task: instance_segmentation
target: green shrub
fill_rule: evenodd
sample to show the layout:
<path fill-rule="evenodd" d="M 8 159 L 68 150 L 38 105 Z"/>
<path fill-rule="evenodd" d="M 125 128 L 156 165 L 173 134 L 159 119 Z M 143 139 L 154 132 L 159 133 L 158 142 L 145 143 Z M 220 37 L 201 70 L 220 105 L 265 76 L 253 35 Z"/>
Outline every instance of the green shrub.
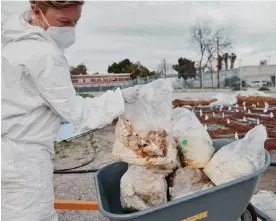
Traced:
<path fill-rule="evenodd" d="M 234 86 L 230 89 L 233 91 L 239 91 L 240 89 L 240 87 L 238 86 Z"/>
<path fill-rule="evenodd" d="M 78 94 L 84 98 L 89 97 L 94 97 L 92 95 L 88 94 Z"/>
<path fill-rule="evenodd" d="M 231 90 L 234 91 L 240 91 L 240 86 L 238 85 L 234 85 L 236 86 L 232 86 Z M 243 87 L 242 90 L 245 91 L 246 91 L 246 88 Z"/>
<path fill-rule="evenodd" d="M 267 86 L 263 86 L 258 89 L 260 91 L 270 91 L 270 90 Z"/>

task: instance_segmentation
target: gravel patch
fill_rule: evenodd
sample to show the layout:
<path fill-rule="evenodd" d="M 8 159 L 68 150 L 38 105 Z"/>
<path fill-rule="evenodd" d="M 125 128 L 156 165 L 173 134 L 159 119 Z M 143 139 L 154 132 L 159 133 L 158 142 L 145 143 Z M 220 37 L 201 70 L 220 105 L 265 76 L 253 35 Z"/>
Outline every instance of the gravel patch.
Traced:
<path fill-rule="evenodd" d="M 92 135 L 88 135 L 69 142 L 63 142 L 55 145 L 56 155 L 54 161 L 55 169 L 63 169 L 77 166 L 89 161 L 94 158 L 94 159 L 90 164 L 78 169 L 85 169 L 100 168 L 115 161 L 111 153 L 115 137 L 114 132 L 114 127 L 111 126 L 97 132 Z M 87 173 L 83 174 L 54 174 L 54 184 L 55 198 L 65 200 L 85 200 L 92 201 L 97 200 L 94 177 L 94 173 Z M 90 220 L 97 221 L 106 221 L 107 219 L 101 216 L 100 212 L 90 211 L 69 211 L 58 211 L 58 216 L 60 221 L 86 221 Z"/>

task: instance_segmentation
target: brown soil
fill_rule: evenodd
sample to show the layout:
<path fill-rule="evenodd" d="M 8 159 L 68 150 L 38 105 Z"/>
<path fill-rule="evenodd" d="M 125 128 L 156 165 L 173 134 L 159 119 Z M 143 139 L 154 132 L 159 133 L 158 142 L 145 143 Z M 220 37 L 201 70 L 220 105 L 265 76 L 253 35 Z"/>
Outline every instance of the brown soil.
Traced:
<path fill-rule="evenodd" d="M 181 107 L 187 105 L 193 106 L 198 105 L 208 105 L 218 100 L 214 99 L 206 100 L 183 100 L 177 99 L 173 101 L 173 104 L 174 108 L 177 107 Z"/>
<path fill-rule="evenodd" d="M 243 104 L 243 102 L 246 102 L 247 105 L 251 105 L 254 104 L 259 103 L 260 106 L 264 106 L 264 104 L 265 102 L 269 104 L 270 105 L 276 105 L 276 98 L 272 97 L 253 96 L 248 97 L 242 96 L 237 98 L 238 102 L 236 103 L 241 104 Z M 201 100 L 183 100 L 177 99 L 173 101 L 173 106 L 176 107 L 181 107 L 187 105 L 195 106 L 196 105 L 208 105 L 216 101 L 217 101 L 217 99 Z"/>
<path fill-rule="evenodd" d="M 270 105 L 276 105 L 276 98 L 272 97 L 253 96 L 248 97 L 242 96 L 240 97 L 238 97 L 238 104 L 243 104 L 244 100 L 247 104 L 253 105 L 251 104 L 256 104 L 258 101 L 259 105 L 265 106 L 264 105 L 265 102 L 269 104 Z"/>
<path fill-rule="evenodd" d="M 233 138 L 236 131 L 241 139 L 246 133 L 257 125 L 257 119 L 259 119 L 260 124 L 266 126 L 268 137 L 267 141 L 265 143 L 265 148 L 268 150 L 276 149 L 276 98 L 264 97 L 257 97 L 253 96 L 251 97 L 238 97 L 238 102 L 239 106 L 237 108 L 234 104 L 231 110 L 228 110 L 228 107 L 223 107 L 221 111 L 217 109 L 203 108 L 197 106 L 200 105 L 207 105 L 215 101 L 214 99 L 210 100 L 173 100 L 173 107 L 181 107 L 187 105 L 194 106 L 195 113 L 198 118 L 202 124 L 206 124 L 208 128 L 208 132 L 212 139 L 223 138 Z M 269 103 L 269 108 L 266 114 L 263 111 L 265 102 Z M 275 115 L 272 119 L 269 115 L 271 112 Z M 243 104 L 245 100 L 246 111 L 244 109 Z M 204 120 L 206 115 L 208 116 L 208 120 Z M 244 117 L 246 118 L 246 122 L 242 122 Z M 227 124 L 227 119 L 229 119 L 231 123 Z M 202 111 L 202 116 L 200 116 L 200 108 Z M 251 113 L 248 113 L 248 109 L 250 109 Z M 222 111 L 224 114 L 224 119 L 222 116 Z M 213 117 L 213 111 L 216 114 Z M 215 125 L 215 129 L 211 127 Z M 252 104 L 257 105 L 253 107 Z M 236 112 L 237 109 L 240 112 Z M 210 127 L 207 125 L 212 125 Z"/>

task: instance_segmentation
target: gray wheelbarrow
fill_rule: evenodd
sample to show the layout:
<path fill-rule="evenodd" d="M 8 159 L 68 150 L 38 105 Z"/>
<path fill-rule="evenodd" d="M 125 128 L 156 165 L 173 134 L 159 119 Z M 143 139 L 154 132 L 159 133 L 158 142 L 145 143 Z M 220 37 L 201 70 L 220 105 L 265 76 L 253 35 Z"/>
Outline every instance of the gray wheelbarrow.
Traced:
<path fill-rule="evenodd" d="M 217 186 L 213 188 L 198 192 L 176 200 L 141 211 L 131 213 L 127 213 L 122 210 L 120 199 L 120 180 L 123 175 L 128 169 L 128 164 L 120 162 L 109 165 L 99 170 L 96 176 L 96 183 L 98 203 L 99 209 L 102 215 L 109 218 L 112 221 L 117 221 L 121 220 L 128 221 L 196 221 L 200 220 L 207 221 L 235 221 L 239 220 L 246 221 L 254 221 L 258 216 L 261 220 L 274 221 L 250 204 L 250 201 L 254 193 L 256 186 L 261 175 L 267 168 L 270 164 L 270 155 L 266 150 L 266 162 L 263 168 L 251 175 Z M 233 141 L 228 139 L 219 139 L 214 141 L 214 146 L 217 150 Z"/>

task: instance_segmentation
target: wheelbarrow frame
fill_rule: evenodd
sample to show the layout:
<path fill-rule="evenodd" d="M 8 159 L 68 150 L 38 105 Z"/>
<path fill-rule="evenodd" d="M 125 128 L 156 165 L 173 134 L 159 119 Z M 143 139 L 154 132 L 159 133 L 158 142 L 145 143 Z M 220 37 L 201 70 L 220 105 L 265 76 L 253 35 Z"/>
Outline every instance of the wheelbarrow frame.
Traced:
<path fill-rule="evenodd" d="M 70 200 L 55 200 L 54 202 L 54 206 L 56 210 L 79 210 L 88 211 L 86 210 L 94 211 L 98 211 L 99 209 L 99 207 L 97 201 L 90 201 Z M 249 204 L 247 208 L 251 215 L 255 216 L 263 221 L 274 221 L 257 208 L 251 204 Z"/>
<path fill-rule="evenodd" d="M 55 199 L 54 204 L 55 209 L 60 210 L 86 210 L 97 211 L 99 210 L 99 206 L 97 201 L 90 201 L 70 200 L 56 200 Z M 254 207 L 250 202 L 246 209 L 251 215 L 253 217 L 257 217 L 263 221 L 274 221 L 256 207 Z M 276 163 L 274 162 L 270 162 L 270 166 L 276 166 Z"/>
<path fill-rule="evenodd" d="M 88 210 L 93 211 L 97 211 L 99 210 L 99 206 L 97 201 L 89 201 L 71 200 L 56 200 L 55 199 L 54 204 L 55 209 L 60 210 L 84 210 L 82 211 Z M 263 221 L 274 221 L 253 205 L 250 203 L 247 208 L 251 215 L 257 217 Z M 276 164 L 275 162 L 271 162 L 270 166 L 276 166 Z"/>

